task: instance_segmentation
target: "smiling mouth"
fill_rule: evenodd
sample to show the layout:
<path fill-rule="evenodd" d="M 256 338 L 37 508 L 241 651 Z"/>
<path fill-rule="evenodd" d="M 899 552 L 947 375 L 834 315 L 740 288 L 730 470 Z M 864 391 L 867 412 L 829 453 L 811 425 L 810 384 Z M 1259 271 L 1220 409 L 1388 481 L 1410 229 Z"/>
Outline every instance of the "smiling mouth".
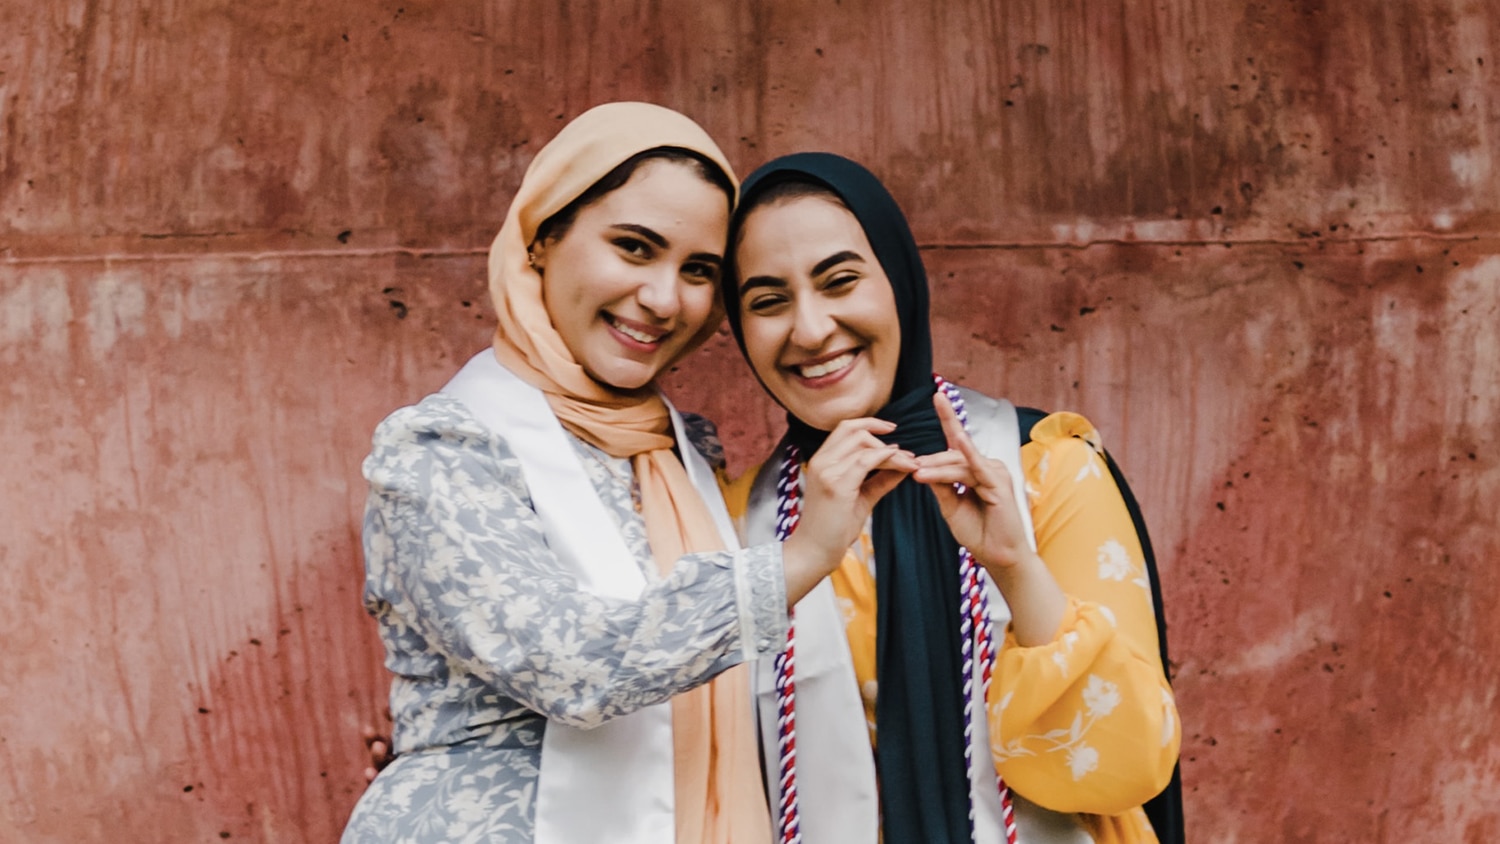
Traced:
<path fill-rule="evenodd" d="M 608 325 L 627 338 L 641 344 L 653 346 L 658 345 L 671 331 L 650 332 L 625 323 L 613 315 L 606 313 L 605 318 Z"/>
<path fill-rule="evenodd" d="M 811 364 L 795 365 L 789 368 L 801 378 L 812 380 L 823 378 L 840 372 L 851 366 L 857 355 L 854 351 L 847 351 L 827 360 Z"/>

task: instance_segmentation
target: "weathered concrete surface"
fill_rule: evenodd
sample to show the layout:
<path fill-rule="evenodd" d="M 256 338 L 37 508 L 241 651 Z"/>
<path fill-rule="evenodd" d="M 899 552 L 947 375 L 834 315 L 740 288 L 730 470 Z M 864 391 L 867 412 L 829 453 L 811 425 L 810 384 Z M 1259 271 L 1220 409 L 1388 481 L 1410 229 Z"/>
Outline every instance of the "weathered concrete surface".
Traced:
<path fill-rule="evenodd" d="M 0 675 L 0 839 L 36 842 L 107 840 L 333 841 L 361 786 L 358 725 L 378 720 L 386 683 L 377 642 L 359 607 L 359 462 L 380 416 L 434 388 L 489 334 L 482 255 L 529 157 L 568 116 L 605 99 L 642 97 L 697 116 L 743 167 L 796 148 L 831 148 L 860 158 L 886 177 L 910 213 L 933 274 L 940 363 L 947 374 L 1031 404 L 1081 409 L 1098 423 L 1135 483 L 1160 549 L 1186 732 L 1184 771 L 1194 841 L 1490 841 L 1500 834 L 1500 746 L 1492 739 L 1500 626 L 1485 598 L 1497 591 L 1500 388 L 1500 172 L 1499 9 L 1481 2 L 1128 2 L 1120 4 L 856 2 L 518 4 L 0 3 L 0 440 L 7 482 L 0 486 Z M 719 418 L 738 468 L 765 447 L 778 422 L 721 336 L 669 381 L 680 403 Z"/>

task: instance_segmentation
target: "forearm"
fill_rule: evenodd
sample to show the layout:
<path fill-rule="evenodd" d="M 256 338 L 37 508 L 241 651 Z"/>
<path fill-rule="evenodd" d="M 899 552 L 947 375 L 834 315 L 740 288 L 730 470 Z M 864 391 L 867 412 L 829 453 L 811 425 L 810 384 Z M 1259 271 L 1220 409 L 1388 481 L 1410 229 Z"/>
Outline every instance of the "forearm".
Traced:
<path fill-rule="evenodd" d="M 843 553 L 834 554 L 794 533 L 782 546 L 782 557 L 784 569 L 787 606 L 789 610 L 793 607 L 826 577 L 834 571 L 843 559 Z"/>
<path fill-rule="evenodd" d="M 1017 643 L 1023 647 L 1035 647 L 1051 642 L 1055 637 L 1064 619 L 1068 604 L 1068 598 L 1041 557 L 1033 552 L 1025 555 L 1015 563 L 1006 565 L 985 564 L 985 569 L 1003 596 L 1012 613 L 1012 632 Z"/>
<path fill-rule="evenodd" d="M 1097 605 L 1074 601 L 1065 615 L 1061 635 L 1045 646 L 1024 648 L 1011 636 L 1002 645 L 991 690 L 991 749 L 1002 776 L 1027 798 L 1054 811 L 1117 814 L 1140 804 L 1164 788 L 1176 760 L 1181 735 L 1174 700 L 1151 655 L 1138 652 Z"/>

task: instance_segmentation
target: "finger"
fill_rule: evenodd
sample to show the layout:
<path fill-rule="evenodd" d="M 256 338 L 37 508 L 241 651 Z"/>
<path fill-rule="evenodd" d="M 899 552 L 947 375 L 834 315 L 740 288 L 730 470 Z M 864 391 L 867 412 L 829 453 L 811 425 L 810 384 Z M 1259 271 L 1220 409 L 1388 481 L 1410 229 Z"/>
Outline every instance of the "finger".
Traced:
<path fill-rule="evenodd" d="M 830 431 L 822 446 L 818 450 L 818 455 L 832 448 L 837 448 L 850 442 L 871 439 L 878 441 L 878 437 L 894 431 L 896 426 L 891 422 L 871 417 L 860 417 L 841 421 Z"/>
<path fill-rule="evenodd" d="M 950 400 L 944 392 L 939 391 L 934 394 L 934 406 L 940 421 L 941 426 L 950 449 L 959 449 L 959 441 L 967 439 L 967 435 Z"/>
<path fill-rule="evenodd" d="M 895 430 L 897 426 L 894 422 L 874 417 L 857 417 L 840 421 L 829 435 L 832 436 L 842 431 L 859 430 L 870 432 L 874 434 L 886 434 Z"/>
<path fill-rule="evenodd" d="M 361 735 L 367 746 L 380 735 L 372 725 L 367 724 L 361 727 Z"/>
<path fill-rule="evenodd" d="M 897 456 L 900 451 L 898 446 L 884 446 L 878 449 L 868 449 L 856 453 L 819 475 L 819 483 L 834 491 L 836 496 L 853 495 L 858 493 L 868 475 Z M 903 476 L 909 473 L 899 469 L 887 469 L 887 471 L 900 471 Z"/>
<path fill-rule="evenodd" d="M 861 496 L 872 506 L 899 485 L 902 480 L 908 476 L 905 472 L 886 470 L 880 470 L 867 477 L 861 488 Z"/>
<path fill-rule="evenodd" d="M 934 484 L 946 481 L 972 487 L 976 484 L 975 470 L 969 459 L 960 452 L 951 449 L 946 451 L 916 458 L 920 468 L 913 476 L 919 483 Z"/>
<path fill-rule="evenodd" d="M 947 450 L 917 457 L 916 461 L 921 468 L 934 468 L 957 465 L 968 466 L 970 462 L 961 452 L 950 449 Z"/>
<path fill-rule="evenodd" d="M 936 484 L 929 486 L 939 506 L 941 514 L 946 518 L 952 515 L 959 505 L 960 501 L 960 496 L 951 484 Z"/>
<path fill-rule="evenodd" d="M 853 430 L 839 442 L 821 448 L 813 458 L 815 467 L 824 472 L 839 472 L 848 465 L 859 454 L 875 451 L 882 453 L 893 450 L 898 454 L 905 454 L 915 461 L 916 456 L 893 442 L 883 442 L 863 430 Z M 907 466 L 906 471 L 910 471 L 914 466 Z"/>
<path fill-rule="evenodd" d="M 822 465 L 833 465 L 848 458 L 854 453 L 864 449 L 883 448 L 888 445 L 870 431 L 860 427 L 848 427 L 829 437 L 812 459 Z"/>
<path fill-rule="evenodd" d="M 906 453 L 899 446 L 882 444 L 879 448 L 864 449 L 854 454 L 841 464 L 844 468 L 843 476 L 856 478 L 862 483 L 866 475 L 886 464 L 904 462 L 901 456 Z M 908 473 L 892 465 L 887 470 L 901 471 L 903 475 Z M 908 465 L 913 465 L 916 461 L 910 457 Z"/>
<path fill-rule="evenodd" d="M 940 392 L 935 394 L 934 403 L 950 448 L 962 454 L 972 466 L 975 476 L 976 485 L 992 487 L 1000 487 L 1009 483 L 1009 475 L 1002 462 L 990 459 L 980 451 L 963 427 L 951 403 L 945 394 Z"/>
<path fill-rule="evenodd" d="M 974 473 L 966 463 L 961 465 L 933 466 L 922 466 L 913 473 L 913 479 L 920 483 L 932 486 L 962 484 L 968 487 L 976 487 L 976 478 Z"/>
<path fill-rule="evenodd" d="M 388 745 L 383 741 L 378 740 L 371 743 L 370 748 L 370 752 L 373 757 L 381 759 L 385 758 L 388 754 Z"/>
<path fill-rule="evenodd" d="M 374 767 L 365 767 L 362 772 L 364 779 L 367 784 L 371 783 L 376 777 L 378 773 Z"/>
<path fill-rule="evenodd" d="M 904 475 L 914 472 L 920 467 L 918 459 L 912 452 L 901 449 L 877 466 L 877 470 L 889 470 L 898 472 Z"/>

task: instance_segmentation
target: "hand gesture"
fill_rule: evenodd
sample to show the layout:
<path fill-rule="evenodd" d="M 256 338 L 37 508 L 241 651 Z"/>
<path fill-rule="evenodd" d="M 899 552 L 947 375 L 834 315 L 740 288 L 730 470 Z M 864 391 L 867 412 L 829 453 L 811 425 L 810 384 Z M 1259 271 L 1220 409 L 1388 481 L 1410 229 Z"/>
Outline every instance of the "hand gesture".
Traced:
<path fill-rule="evenodd" d="M 1005 464 L 982 454 L 964 429 L 947 397 L 941 391 L 934 395 L 934 402 L 949 448 L 945 451 L 916 458 L 918 467 L 913 477 L 933 490 L 944 518 L 957 541 L 968 548 L 978 562 L 993 574 L 1034 558 L 1013 491 L 1011 475 Z M 962 484 L 967 488 L 960 494 L 953 484 Z"/>
<path fill-rule="evenodd" d="M 918 467 L 913 455 L 897 446 L 883 443 L 876 436 L 894 431 L 895 423 L 873 418 L 860 418 L 841 421 L 802 472 L 804 490 L 798 526 L 783 546 L 789 604 L 793 604 L 841 563 L 846 551 L 858 538 L 876 503 Z"/>

